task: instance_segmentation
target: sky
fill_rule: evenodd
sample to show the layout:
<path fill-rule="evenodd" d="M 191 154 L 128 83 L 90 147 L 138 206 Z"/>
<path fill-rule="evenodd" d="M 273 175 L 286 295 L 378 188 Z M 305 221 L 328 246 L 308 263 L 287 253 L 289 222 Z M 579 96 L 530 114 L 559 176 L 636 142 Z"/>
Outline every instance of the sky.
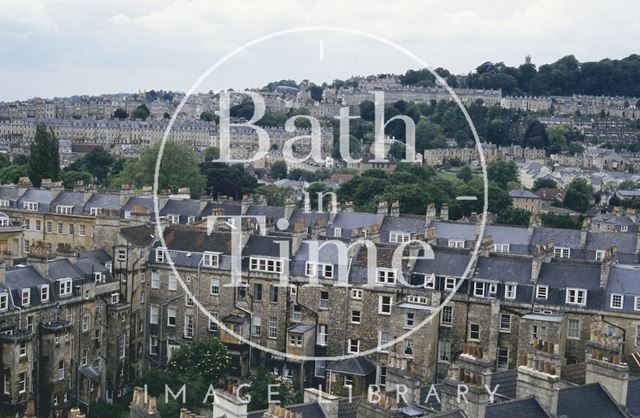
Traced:
<path fill-rule="evenodd" d="M 412 52 L 432 67 L 444 67 L 457 74 L 467 73 L 486 60 L 518 66 L 528 53 L 535 64 L 549 63 L 571 53 L 581 61 L 624 57 L 638 52 L 640 36 L 640 2 L 633 0 L 610 2 L 587 0 L 489 0 L 477 1 L 447 0 L 273 0 L 0 0 L 0 100 L 20 100 L 31 98 L 126 92 L 156 89 L 188 91 L 203 73 L 223 57 L 255 39 L 276 32 L 299 27 L 333 26 L 367 32 L 389 40 Z M 397 73 L 421 66 L 417 61 L 381 42 L 352 33 L 318 30 L 274 37 L 238 52 L 211 73 L 195 91 L 259 87 L 273 80 L 290 79 L 320 82 L 362 74 Z"/>

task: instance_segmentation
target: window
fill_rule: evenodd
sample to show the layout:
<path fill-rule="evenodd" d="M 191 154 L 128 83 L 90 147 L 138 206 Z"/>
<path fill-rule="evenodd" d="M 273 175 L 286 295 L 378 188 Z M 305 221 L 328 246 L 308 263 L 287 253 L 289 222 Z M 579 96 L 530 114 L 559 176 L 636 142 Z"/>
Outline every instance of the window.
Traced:
<path fill-rule="evenodd" d="M 500 325 L 499 330 L 500 332 L 509 333 L 511 332 L 511 326 L 512 316 L 509 314 L 501 314 L 500 319 Z"/>
<path fill-rule="evenodd" d="M 23 372 L 18 374 L 18 391 L 21 395 L 22 394 L 26 392 L 27 380 L 27 372 Z M 62 380 L 64 377 L 64 365 L 62 368 Z"/>
<path fill-rule="evenodd" d="M 614 309 L 622 309 L 623 307 L 624 299 L 624 295 L 620 294 L 611 294 L 610 307 Z"/>
<path fill-rule="evenodd" d="M 380 386 L 385 387 L 386 383 L 387 373 L 387 367 L 383 366 L 381 366 L 377 368 L 377 382 Z"/>
<path fill-rule="evenodd" d="M 382 269 L 380 267 L 377 271 L 377 282 L 380 284 L 395 284 L 396 280 L 396 271 L 391 269 Z"/>
<path fill-rule="evenodd" d="M 628 227 L 627 225 L 623 225 L 620 227 L 620 231 L 623 232 L 628 232 Z"/>
<path fill-rule="evenodd" d="M 210 284 L 210 294 L 213 295 L 218 296 L 220 293 L 220 280 L 218 279 L 211 279 Z"/>
<path fill-rule="evenodd" d="M 117 248 L 117 255 L 116 257 L 118 261 L 126 261 L 127 257 L 127 253 L 126 249 L 119 248 L 118 250 Z"/>
<path fill-rule="evenodd" d="M 415 323 L 415 314 L 411 312 L 409 312 L 405 314 L 405 319 L 404 324 L 405 328 L 413 328 Z"/>
<path fill-rule="evenodd" d="M 302 347 L 302 335 L 297 334 L 293 334 L 289 336 L 289 345 L 295 347 Z"/>
<path fill-rule="evenodd" d="M 184 338 L 188 338 L 189 339 L 193 338 L 194 328 L 194 316 L 192 315 L 185 315 L 184 318 Z"/>
<path fill-rule="evenodd" d="M 270 316 L 268 320 L 268 338 L 272 339 L 276 339 L 277 337 L 278 325 L 278 321 L 277 317 L 273 316 Z"/>
<path fill-rule="evenodd" d="M 465 246 L 465 242 L 462 240 L 455 240 L 449 239 L 448 242 L 448 247 L 453 248 L 464 248 Z"/>
<path fill-rule="evenodd" d="M 327 345 L 328 337 L 327 325 L 325 324 L 318 324 L 317 335 L 317 339 L 316 344 L 321 346 L 325 346 Z"/>
<path fill-rule="evenodd" d="M 282 260 L 266 258 L 250 257 L 250 270 L 255 271 L 274 273 L 281 273 L 283 264 Z"/>
<path fill-rule="evenodd" d="M 547 330 L 546 326 L 532 325 L 531 334 L 532 335 L 532 339 L 539 339 L 545 341 L 547 336 Z"/>
<path fill-rule="evenodd" d="M 269 302 L 272 303 L 277 303 L 278 301 L 278 287 L 274 285 L 270 285 L 269 294 Z"/>
<path fill-rule="evenodd" d="M 379 296 L 379 302 L 378 313 L 381 314 L 386 315 L 390 315 L 391 313 L 391 307 L 393 299 L 391 296 L 388 296 L 383 295 Z"/>
<path fill-rule="evenodd" d="M 69 224 L 68 227 L 68 235 L 74 235 L 75 231 L 75 225 L 73 224 Z"/>
<path fill-rule="evenodd" d="M 171 326 L 175 328 L 176 324 L 177 311 L 175 307 L 168 307 L 167 312 L 167 326 Z"/>
<path fill-rule="evenodd" d="M 378 334 L 378 347 L 379 347 L 378 351 L 386 353 L 390 351 L 388 346 L 383 346 L 389 342 L 391 338 L 390 333 L 389 331 L 380 330 Z"/>
<path fill-rule="evenodd" d="M 120 359 L 124 359 L 126 355 L 126 335 L 127 334 L 123 333 L 119 335 L 118 340 L 118 355 Z"/>
<path fill-rule="evenodd" d="M 237 299 L 242 300 L 244 300 L 246 296 L 246 292 L 247 284 L 245 283 L 240 283 L 237 288 L 236 295 Z"/>
<path fill-rule="evenodd" d="M 149 320 L 150 324 L 158 324 L 159 322 L 159 306 L 157 305 L 150 305 L 150 318 Z"/>
<path fill-rule="evenodd" d="M 261 335 L 261 317 L 258 315 L 254 315 L 252 318 L 252 335 L 257 337 Z"/>
<path fill-rule="evenodd" d="M 194 302 L 192 298 L 187 294 L 185 296 L 185 306 L 188 307 L 192 307 L 194 306 Z"/>
<path fill-rule="evenodd" d="M 446 341 L 439 341 L 438 346 L 438 360 L 439 362 L 448 363 L 451 361 L 451 343 Z"/>
<path fill-rule="evenodd" d="M 469 333 L 469 339 L 472 340 L 479 340 L 480 338 L 480 325 L 478 324 L 470 324 Z"/>
<path fill-rule="evenodd" d="M 295 322 L 300 322 L 302 319 L 302 312 L 301 305 L 294 305 L 293 309 L 292 320 Z"/>
<path fill-rule="evenodd" d="M 154 289 L 159 289 L 160 287 L 160 276 L 159 272 L 155 272 L 154 270 L 151 275 L 151 288 Z"/>
<path fill-rule="evenodd" d="M 86 226 L 84 224 L 80 224 L 82 225 L 79 225 L 79 236 L 85 236 L 86 234 Z"/>
<path fill-rule="evenodd" d="M 325 372 L 326 364 L 325 360 L 315 360 L 314 371 L 314 377 L 320 378 L 324 378 L 325 376 Z"/>
<path fill-rule="evenodd" d="M 22 289 L 21 294 L 21 306 L 29 306 L 30 304 L 30 289 L 26 288 L 28 289 Z"/>
<path fill-rule="evenodd" d="M 166 253 L 164 248 L 156 248 L 156 262 L 159 263 L 164 263 L 165 261 L 165 253 Z"/>
<path fill-rule="evenodd" d="M 45 225 L 46 225 L 46 232 L 48 233 L 52 233 L 52 223 L 51 221 L 47 221 Z"/>
<path fill-rule="evenodd" d="M 452 324 L 452 316 L 453 307 L 451 306 L 445 306 L 442 308 L 441 315 L 441 325 L 446 326 L 451 326 Z"/>
<path fill-rule="evenodd" d="M 411 239 L 411 234 L 409 233 L 397 231 L 391 231 L 389 237 L 389 241 L 395 243 L 402 243 L 409 242 Z"/>
<path fill-rule="evenodd" d="M 28 332 L 32 332 L 34 328 L 34 317 L 33 315 L 29 315 L 28 317 L 27 315 L 27 330 Z"/>
<path fill-rule="evenodd" d="M 536 298 L 539 299 L 547 299 L 548 297 L 548 286 L 540 285 L 539 284 L 536 288 Z"/>
<path fill-rule="evenodd" d="M 60 214 L 69 215 L 72 213 L 73 206 L 67 206 L 59 205 L 57 206 L 56 207 L 56 213 Z"/>
<path fill-rule="evenodd" d="M 149 345 L 149 353 L 152 355 L 157 355 L 159 350 L 159 340 L 157 336 L 150 336 Z"/>
<path fill-rule="evenodd" d="M 262 295 L 263 289 L 263 285 L 260 283 L 255 283 L 254 286 L 254 291 L 253 300 L 256 301 L 261 301 L 263 296 Z"/>
<path fill-rule="evenodd" d="M 115 292 L 111 294 L 111 304 L 115 304 L 119 303 L 119 296 L 120 296 L 118 292 Z"/>
<path fill-rule="evenodd" d="M 328 309 L 329 305 L 329 292 L 325 291 L 321 291 L 320 294 L 320 309 Z"/>
<path fill-rule="evenodd" d="M 446 278 L 445 281 L 444 291 L 450 291 L 455 289 L 456 283 L 456 279 L 454 278 Z"/>
<path fill-rule="evenodd" d="M 474 282 L 474 296 L 484 298 L 485 296 L 485 287 L 488 283 L 480 282 Z"/>
<path fill-rule="evenodd" d="M 8 296 L 6 292 L 1 294 L 0 295 L 0 311 L 4 311 L 8 310 Z"/>
<path fill-rule="evenodd" d="M 497 368 L 500 369 L 506 369 L 508 368 L 509 360 L 509 349 L 505 347 L 498 347 L 497 352 Z"/>
<path fill-rule="evenodd" d="M 428 300 L 426 296 L 409 295 L 407 298 L 407 301 L 411 303 L 414 303 L 428 305 Z"/>
<path fill-rule="evenodd" d="M 72 294 L 72 280 L 70 279 L 64 279 L 59 282 L 59 295 L 62 296 L 68 296 Z"/>
<path fill-rule="evenodd" d="M 351 298 L 357 300 L 361 300 L 363 296 L 363 290 L 361 289 L 352 289 L 351 292 Z"/>
<path fill-rule="evenodd" d="M 516 298 L 517 288 L 517 284 L 505 284 L 505 298 L 508 299 L 514 299 Z"/>
<path fill-rule="evenodd" d="M 213 312 L 212 311 L 208 317 L 208 330 L 215 333 L 218 332 L 219 328 L 218 329 L 218 324 L 216 321 L 218 318 L 218 313 Z"/>
<path fill-rule="evenodd" d="M 587 291 L 584 289 L 567 288 L 566 293 L 566 303 L 569 304 L 581 305 L 582 306 L 586 305 Z"/>
<path fill-rule="evenodd" d="M 634 310 L 636 311 L 640 311 L 640 296 L 636 296 L 634 299 Z M 1 302 L 0 303 L 0 308 L 1 306 Z M 1 295 L 0 297 L 1 298 Z M 0 300 L 1 301 L 1 299 Z"/>
<path fill-rule="evenodd" d="M 595 260 L 598 261 L 602 261 L 604 258 L 605 251 L 603 250 L 596 250 L 595 256 Z"/>
<path fill-rule="evenodd" d="M 176 276 L 172 273 L 169 274 L 168 286 L 168 290 L 171 291 L 176 291 L 177 289 L 177 281 Z"/>
<path fill-rule="evenodd" d="M 36 231 L 40 231 L 42 230 L 41 221 L 42 220 L 36 220 L 35 227 Z"/>
<path fill-rule="evenodd" d="M 105 281 L 105 276 L 103 273 L 99 272 L 94 272 L 94 280 L 95 284 L 104 283 Z"/>
<path fill-rule="evenodd" d="M 636 328 L 636 341 L 635 343 L 636 347 L 640 347 L 640 325 L 637 325 Z"/>
<path fill-rule="evenodd" d="M 423 275 L 424 279 L 423 277 L 424 288 L 429 289 L 435 289 L 436 282 L 435 275 L 431 274 L 427 275 Z"/>
<path fill-rule="evenodd" d="M 87 332 L 89 329 L 89 325 L 90 317 L 87 315 L 86 315 L 82 317 L 82 330 L 83 332 Z"/>
<path fill-rule="evenodd" d="M 341 232 L 342 228 L 338 227 L 335 227 L 334 230 L 334 237 L 341 237 Z"/>
<path fill-rule="evenodd" d="M 23 209 L 30 211 L 38 211 L 38 203 L 36 202 L 32 202 L 24 201 L 23 204 Z"/>
<path fill-rule="evenodd" d="M 554 257 L 561 258 L 570 258 L 570 249 L 565 247 L 555 247 L 554 250 Z"/>
<path fill-rule="evenodd" d="M 11 395 L 11 378 L 10 374 L 8 370 L 5 370 L 4 375 L 4 387 L 3 391 L 5 395 Z"/>
<path fill-rule="evenodd" d="M 567 338 L 572 339 L 579 339 L 580 335 L 580 320 L 576 319 L 569 319 L 568 322 Z"/>
<path fill-rule="evenodd" d="M 333 268 L 334 266 L 330 264 L 323 264 L 320 266 L 322 270 L 322 276 L 327 279 L 329 279 L 333 278 Z"/>
<path fill-rule="evenodd" d="M 58 366 L 58 380 L 63 380 L 65 375 L 64 361 L 62 360 L 60 360 Z"/>
<path fill-rule="evenodd" d="M 510 248 L 509 244 L 494 244 L 493 248 L 494 250 L 494 252 L 501 253 L 508 253 L 510 252 Z"/>
<path fill-rule="evenodd" d="M 359 351 L 360 344 L 360 340 L 350 338 L 348 341 L 348 353 L 358 353 Z"/>
<path fill-rule="evenodd" d="M 22 357 L 26 357 L 27 353 L 27 342 L 25 341 L 21 341 L 19 345 L 19 356 Z"/>
<path fill-rule="evenodd" d="M 81 361 L 81 366 L 86 366 L 88 362 L 88 353 L 86 349 L 84 349 L 82 350 Z"/>
<path fill-rule="evenodd" d="M 58 234 L 62 234 L 63 232 L 63 224 L 64 223 L 60 222 L 57 225 L 57 232 Z"/>
<path fill-rule="evenodd" d="M 358 310 L 352 310 L 351 313 L 351 323 L 356 324 L 360 324 L 361 318 L 361 312 Z"/>
<path fill-rule="evenodd" d="M 403 353 L 405 357 L 413 358 L 413 340 L 409 339 L 405 339 L 404 342 L 404 346 Z"/>
<path fill-rule="evenodd" d="M 205 252 L 203 255 L 203 265 L 206 267 L 217 268 L 219 264 L 219 255 L 216 253 L 209 253 Z"/>
<path fill-rule="evenodd" d="M 169 214 L 167 217 L 170 223 L 175 224 L 175 223 L 179 223 L 179 215 Z"/>

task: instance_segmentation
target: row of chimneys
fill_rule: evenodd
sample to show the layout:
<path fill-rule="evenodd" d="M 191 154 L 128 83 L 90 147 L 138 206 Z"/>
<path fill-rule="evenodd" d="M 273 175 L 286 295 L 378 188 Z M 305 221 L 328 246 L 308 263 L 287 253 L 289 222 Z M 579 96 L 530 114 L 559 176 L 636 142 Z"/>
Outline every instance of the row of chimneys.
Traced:
<path fill-rule="evenodd" d="M 553 354 L 558 354 L 559 345 L 552 342 L 546 341 L 541 340 L 537 338 L 533 338 L 531 342 L 532 348 L 543 351 L 543 352 Z"/>
<path fill-rule="evenodd" d="M 483 350 L 481 345 L 476 343 L 466 342 L 463 345 L 463 354 L 464 354 L 468 355 L 477 359 L 482 359 L 483 357 Z"/>
<path fill-rule="evenodd" d="M 448 378 L 452 380 L 461 382 L 476 386 L 482 386 L 484 381 L 483 376 L 470 370 L 465 369 L 461 367 L 456 363 L 449 368 L 448 373 Z"/>
<path fill-rule="evenodd" d="M 264 417 L 271 418 L 302 418 L 303 415 L 301 413 L 297 413 L 289 410 L 276 404 L 270 403 L 267 411 L 264 415 Z"/>
<path fill-rule="evenodd" d="M 548 374 L 556 376 L 556 366 L 551 362 L 536 358 L 531 354 L 522 354 L 520 361 L 520 365 Z"/>

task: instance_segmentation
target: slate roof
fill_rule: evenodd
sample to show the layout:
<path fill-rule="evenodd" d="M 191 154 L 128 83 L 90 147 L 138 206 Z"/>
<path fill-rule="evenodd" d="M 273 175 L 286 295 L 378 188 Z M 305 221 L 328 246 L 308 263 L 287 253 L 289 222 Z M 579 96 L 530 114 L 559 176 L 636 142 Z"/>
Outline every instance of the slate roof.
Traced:
<path fill-rule="evenodd" d="M 509 196 L 512 198 L 523 198 L 536 199 L 540 199 L 540 197 L 534 193 L 528 190 L 522 189 L 515 189 L 509 192 Z"/>
<path fill-rule="evenodd" d="M 367 359 L 363 357 L 355 357 L 329 363 L 325 369 L 340 373 L 363 376 L 367 376 L 376 371 L 375 365 Z"/>
<path fill-rule="evenodd" d="M 339 275 L 348 272 L 349 260 L 347 255 L 346 264 L 340 264 L 339 251 L 336 245 L 327 242 L 327 244 L 323 245 L 323 241 L 318 242 L 319 247 L 322 246 L 318 252 L 318 263 L 326 264 L 330 264 L 334 266 L 333 278 L 337 279 L 341 276 Z M 309 243 L 303 242 L 294 256 L 291 271 L 292 276 L 305 276 L 306 272 L 306 262 L 309 261 Z"/>
<path fill-rule="evenodd" d="M 22 210 L 23 202 L 38 202 L 38 212 L 48 212 L 49 210 L 50 203 L 52 200 L 53 195 L 51 190 L 42 189 L 30 188 L 17 200 L 16 206 Z"/>
<path fill-rule="evenodd" d="M 503 243 L 508 243 L 512 245 L 518 245 L 529 246 L 529 233 L 528 228 L 524 227 L 509 226 L 503 225 L 486 225 L 484 233 L 484 236 L 491 236 L 494 243 L 500 244 Z"/>
<path fill-rule="evenodd" d="M 97 249 L 93 250 L 87 251 L 80 253 L 80 258 L 90 258 L 103 265 L 112 260 L 112 256 L 106 250 L 102 249 Z"/>
<path fill-rule="evenodd" d="M 532 264 L 530 259 L 504 256 L 492 256 L 490 257 L 479 257 L 472 278 L 474 279 L 497 280 L 501 282 L 515 282 L 529 285 L 531 277 Z"/>
<path fill-rule="evenodd" d="M 634 416 L 640 416 L 640 379 L 629 380 L 627 394 L 627 402 L 626 406 Z"/>
<path fill-rule="evenodd" d="M 84 214 L 90 214 L 90 209 L 93 208 L 119 210 L 121 209 L 120 195 L 110 194 L 94 193 L 89 199 L 84 206 Z"/>
<path fill-rule="evenodd" d="M 303 223 L 306 228 L 308 228 L 316 222 L 318 221 L 327 223 L 329 219 L 329 213 L 326 212 L 320 213 L 313 212 L 309 213 L 305 213 L 303 209 L 296 208 L 292 213 L 289 219 L 289 226 L 288 230 L 291 231 L 296 223 Z"/>
<path fill-rule="evenodd" d="M 127 202 L 122 208 L 122 216 L 124 216 L 126 212 L 132 212 L 134 206 L 145 207 L 149 216 L 152 217 L 155 215 L 154 208 L 154 199 L 150 197 L 131 197 Z"/>
<path fill-rule="evenodd" d="M 561 389 L 559 393 L 558 408 L 558 417 L 564 415 L 568 418 L 601 417 L 604 418 L 624 418 L 625 414 L 620 409 L 610 396 L 598 382 L 581 386 Z"/>
<path fill-rule="evenodd" d="M 540 270 L 539 283 L 549 285 L 556 288 L 573 287 L 589 289 L 600 289 L 600 264 L 584 264 L 561 262 L 552 262 L 550 263 L 543 263 Z"/>
<path fill-rule="evenodd" d="M 67 259 L 57 259 L 51 261 L 47 264 L 48 270 L 48 278 L 52 281 L 64 278 L 80 279 L 84 279 L 84 275 L 72 262 Z"/>
<path fill-rule="evenodd" d="M 495 388 L 498 384 L 498 394 L 511 399 L 516 399 L 517 373 L 517 369 L 508 369 L 510 370 L 499 371 L 495 372 L 491 377 L 491 386 Z"/>
<path fill-rule="evenodd" d="M 152 225 L 145 224 L 131 227 L 121 228 L 120 233 L 125 240 L 134 245 L 140 247 L 145 247 L 151 244 L 155 238 L 157 233 L 156 228 Z"/>
<path fill-rule="evenodd" d="M 457 239 L 468 241 L 476 239 L 475 229 L 475 225 L 451 222 L 439 221 L 435 221 L 430 226 L 436 229 L 436 238 Z"/>
<path fill-rule="evenodd" d="M 224 211 L 224 215 L 229 216 L 233 216 L 240 215 L 242 210 L 241 205 L 231 201 L 227 203 L 215 202 L 208 202 L 203 209 L 199 212 L 198 216 L 202 218 L 211 215 L 214 208 L 215 209 L 222 208 Z"/>
<path fill-rule="evenodd" d="M 277 241 L 289 240 L 289 238 L 283 237 L 252 235 L 249 238 L 243 250 L 243 257 L 255 256 L 280 257 L 280 245 Z M 290 244 L 288 248 L 292 248 Z"/>
<path fill-rule="evenodd" d="M 103 273 L 109 277 L 110 277 L 110 271 L 103 265 L 89 258 L 80 258 L 75 264 L 79 271 L 84 274 L 90 276 L 98 272 Z"/>
<path fill-rule="evenodd" d="M 360 228 L 366 231 L 369 227 L 378 223 L 378 218 L 376 214 L 361 212 L 342 212 L 337 214 L 332 223 L 327 226 L 327 236 L 334 236 L 334 228 L 341 228 L 341 237 L 351 237 L 353 229 Z"/>
<path fill-rule="evenodd" d="M 41 304 L 40 292 L 37 289 L 37 287 L 48 283 L 33 266 L 25 266 L 23 267 L 18 267 L 13 269 L 7 270 L 5 286 L 13 294 L 13 303 L 22 306 L 20 291 L 22 289 L 30 289 L 30 306 L 36 306 Z"/>
<path fill-rule="evenodd" d="M 434 250 L 434 259 L 418 259 L 413 270 L 418 273 L 422 273 L 440 275 L 445 276 L 458 277 L 462 276 L 470 260 L 470 255 L 466 252 L 443 250 Z"/>
<path fill-rule="evenodd" d="M 531 241 L 532 246 L 548 244 L 549 243 L 554 243 L 556 247 L 566 247 L 574 249 L 582 247 L 581 242 L 581 231 L 573 229 L 552 228 L 548 227 L 544 227 L 540 228 L 534 228 Z"/>
<path fill-rule="evenodd" d="M 196 200 L 174 200 L 172 199 L 167 201 L 165 205 L 160 210 L 160 216 L 173 215 L 180 215 L 180 223 L 187 223 L 189 217 L 197 217 L 201 210 L 200 206 L 200 201 Z"/>
<path fill-rule="evenodd" d="M 617 246 L 617 252 L 621 253 L 632 254 L 636 253 L 636 247 L 637 235 L 632 233 L 597 232 L 590 232 L 589 231 L 585 248 L 589 250 L 603 250 L 607 249 L 613 245 Z"/>
<path fill-rule="evenodd" d="M 67 206 L 72 206 L 72 213 L 78 215 L 83 213 L 83 208 L 85 204 L 85 193 L 81 192 L 67 191 L 61 191 L 55 199 L 51 202 L 50 207 L 51 212 L 55 212 L 58 205 Z"/>
<path fill-rule="evenodd" d="M 407 232 L 413 234 L 424 234 L 426 226 L 426 221 L 424 216 L 399 216 L 397 217 L 387 216 L 382 223 L 380 230 L 381 241 L 385 242 L 389 242 L 389 232 L 396 231 Z"/>
<path fill-rule="evenodd" d="M 169 225 L 164 232 L 164 237 L 166 245 L 169 250 L 177 250 L 187 252 L 201 253 L 207 251 L 231 254 L 231 242 L 229 234 L 224 233 L 214 232 L 208 235 L 205 229 L 193 227 L 177 225 Z M 156 246 L 161 245 L 159 241 Z"/>
<path fill-rule="evenodd" d="M 280 219 L 285 217 L 284 214 L 284 207 L 270 206 L 250 205 L 245 214 L 247 216 L 263 216 L 271 219 L 275 223 Z"/>
<path fill-rule="evenodd" d="M 531 397 L 531 398 L 522 399 L 506 402 L 487 405 L 485 418 L 550 418 L 551 416 L 543 409 L 535 398 Z"/>

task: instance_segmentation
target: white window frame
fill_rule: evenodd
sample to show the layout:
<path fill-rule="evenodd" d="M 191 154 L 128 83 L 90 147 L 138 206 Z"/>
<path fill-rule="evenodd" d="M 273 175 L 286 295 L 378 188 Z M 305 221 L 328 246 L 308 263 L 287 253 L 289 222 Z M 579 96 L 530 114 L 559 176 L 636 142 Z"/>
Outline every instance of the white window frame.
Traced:
<path fill-rule="evenodd" d="M 486 285 L 489 283 L 474 281 L 474 289 L 473 294 L 475 297 L 484 298 L 486 297 Z"/>
<path fill-rule="evenodd" d="M 268 338 L 271 339 L 277 339 L 278 331 L 278 318 L 275 316 L 269 316 L 268 321 Z"/>
<path fill-rule="evenodd" d="M 505 286 L 505 299 L 509 299 L 511 300 L 516 299 L 517 291 L 517 284 L 511 283 L 506 283 Z"/>
<path fill-rule="evenodd" d="M 448 247 L 451 248 L 465 248 L 465 241 L 463 240 L 448 239 Z"/>
<path fill-rule="evenodd" d="M 451 352 L 452 346 L 451 342 L 447 341 L 440 340 L 438 343 L 438 362 L 441 363 L 449 364 L 451 361 Z"/>
<path fill-rule="evenodd" d="M 73 292 L 72 279 L 68 278 L 70 279 L 61 279 L 59 282 L 59 295 L 62 297 L 72 295 Z"/>
<path fill-rule="evenodd" d="M 351 310 L 351 321 L 349 321 L 353 324 L 360 324 L 361 322 L 362 312 L 359 310 Z"/>
<path fill-rule="evenodd" d="M 440 324 L 441 326 L 450 327 L 453 325 L 453 306 L 452 306 L 447 305 L 442 307 L 440 318 Z M 449 321 L 446 321 L 447 317 L 449 317 Z"/>
<path fill-rule="evenodd" d="M 624 294 L 614 293 L 613 292 L 610 296 L 610 308 L 615 309 L 623 309 L 624 305 Z"/>
<path fill-rule="evenodd" d="M 299 334 L 290 334 L 289 337 L 288 345 L 294 347 L 302 347 L 303 343 L 303 336 Z"/>
<path fill-rule="evenodd" d="M 457 283 L 457 279 L 452 277 L 446 277 L 444 283 L 444 290 L 447 291 L 453 291 L 455 288 Z M 453 285 L 452 283 L 453 281 Z"/>
<path fill-rule="evenodd" d="M 6 292 L 2 292 L 4 293 L 0 293 L 0 312 L 3 312 L 8 310 L 8 293 Z"/>
<path fill-rule="evenodd" d="M 596 250 L 595 255 L 595 260 L 598 261 L 603 261 L 605 253 L 605 250 Z"/>
<path fill-rule="evenodd" d="M 567 288 L 565 295 L 565 303 L 575 305 L 582 306 L 586 306 L 587 300 L 587 294 L 588 294 L 586 289 L 576 288 Z M 582 299 L 582 301 L 579 300 Z"/>
<path fill-rule="evenodd" d="M 170 327 L 176 327 L 177 323 L 177 311 L 176 307 L 171 306 L 167 308 L 167 326 Z M 170 320 L 173 319 L 173 321 Z"/>
<path fill-rule="evenodd" d="M 212 278 L 210 281 L 210 294 L 215 296 L 219 296 L 220 294 L 220 280 L 218 279 Z"/>
<path fill-rule="evenodd" d="M 151 274 L 151 288 L 154 289 L 159 289 L 160 287 L 160 273 L 156 271 L 152 271 Z"/>
<path fill-rule="evenodd" d="M 578 319 L 569 318 L 567 322 L 567 339 L 578 340 L 580 339 L 580 320 Z M 575 329 L 577 331 L 577 335 L 572 335 L 572 330 L 575 330 L 571 326 L 571 324 L 577 324 L 577 326 Z"/>
<path fill-rule="evenodd" d="M 326 324 L 318 324 L 317 329 L 317 334 L 316 345 L 323 346 L 327 346 L 328 344 L 328 325 Z"/>
<path fill-rule="evenodd" d="M 165 261 L 166 249 L 162 247 L 158 247 L 157 249 L 156 247 L 156 254 L 155 261 L 158 263 L 164 263 Z"/>
<path fill-rule="evenodd" d="M 415 327 L 415 323 L 416 317 L 414 312 L 406 312 L 404 318 L 404 328 L 407 329 L 411 329 Z"/>
<path fill-rule="evenodd" d="M 502 243 L 498 244 L 494 244 L 493 247 L 493 251 L 497 253 L 509 253 L 510 251 L 510 246 L 509 244 L 505 244 Z"/>
<path fill-rule="evenodd" d="M 177 280 L 176 276 L 172 273 L 169 273 L 168 282 L 168 290 L 171 291 L 177 291 Z"/>
<path fill-rule="evenodd" d="M 363 290 L 361 289 L 351 289 L 351 298 L 355 300 L 362 300 L 363 296 Z"/>
<path fill-rule="evenodd" d="M 387 316 L 391 315 L 391 313 L 393 302 L 393 296 L 387 295 L 379 295 L 378 306 L 378 314 L 383 315 L 387 315 Z M 385 300 L 389 300 L 386 303 Z"/>
<path fill-rule="evenodd" d="M 152 304 L 150 306 L 149 323 L 155 325 L 159 324 L 159 305 L 156 305 Z"/>
<path fill-rule="evenodd" d="M 536 288 L 536 293 L 535 295 L 536 299 L 544 299 L 544 300 L 548 299 L 549 288 L 545 285 L 537 285 Z"/>
<path fill-rule="evenodd" d="M 388 343 L 391 339 L 391 334 L 389 331 L 385 330 L 379 330 L 378 333 L 378 350 L 379 352 L 388 353 L 389 351 L 389 347 L 381 347 L 385 344 Z M 382 337 L 385 336 L 385 338 Z"/>
<path fill-rule="evenodd" d="M 481 335 L 481 329 L 480 324 L 471 323 L 470 325 L 469 323 L 469 340 L 474 341 L 480 341 Z M 474 325 L 478 327 L 477 336 L 478 334 L 477 338 L 472 337 L 473 333 L 474 333 L 473 329 Z"/>
<path fill-rule="evenodd" d="M 21 306 L 26 307 L 30 306 L 31 293 L 30 288 L 25 288 L 21 290 Z"/>
<path fill-rule="evenodd" d="M 554 257 L 559 258 L 570 258 L 570 252 L 571 254 L 570 248 L 566 247 L 555 247 L 554 250 Z"/>
<path fill-rule="evenodd" d="M 399 231 L 391 231 L 389 234 L 389 242 L 396 243 L 405 243 L 410 241 L 411 239 L 411 234 L 407 232 Z"/>
<path fill-rule="evenodd" d="M 510 351 L 508 347 L 499 347 L 497 348 L 496 357 L 496 368 L 501 369 L 508 369 L 510 357 Z M 506 350 L 506 356 L 504 355 L 501 356 L 501 350 Z M 506 359 L 502 365 L 501 366 L 500 359 L 501 358 Z"/>
<path fill-rule="evenodd" d="M 204 253 L 203 254 L 203 265 L 204 267 L 213 268 L 218 268 L 219 266 L 219 253 L 210 252 L 206 252 Z"/>
<path fill-rule="evenodd" d="M 504 333 L 511 333 L 512 325 L 512 319 L 513 319 L 511 314 L 505 314 L 503 312 L 500 316 L 499 328 L 499 332 Z M 508 318 L 507 322 L 509 326 L 503 326 L 503 320 L 504 318 Z"/>
<path fill-rule="evenodd" d="M 377 268 L 376 275 L 376 280 L 378 284 L 395 284 L 397 277 L 398 273 L 395 269 L 383 268 Z"/>
<path fill-rule="evenodd" d="M 358 339 L 353 338 L 349 338 L 347 344 L 347 352 L 350 354 L 360 353 L 360 340 Z"/>
<path fill-rule="evenodd" d="M 35 211 L 37 212 L 39 208 L 39 202 L 23 201 L 23 209 L 29 211 Z"/>
<path fill-rule="evenodd" d="M 640 311 L 640 296 L 635 296 L 634 299 L 634 310 L 636 311 Z"/>

